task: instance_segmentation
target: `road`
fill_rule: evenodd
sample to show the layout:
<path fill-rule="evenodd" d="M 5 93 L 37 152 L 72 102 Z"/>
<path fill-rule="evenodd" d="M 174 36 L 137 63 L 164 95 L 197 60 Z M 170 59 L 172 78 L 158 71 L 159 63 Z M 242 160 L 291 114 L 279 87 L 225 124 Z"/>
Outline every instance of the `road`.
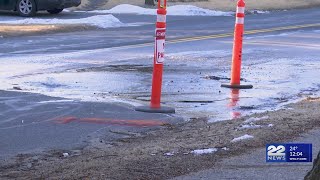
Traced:
<path fill-rule="evenodd" d="M 143 23 L 146 25 L 132 27 L 114 28 L 116 29 L 97 30 L 78 32 L 74 32 L 36 36 L 11 38 L 0 40 L 4 46 L 0 47 L 0 52 L 4 55 L 15 53 L 43 53 L 54 52 L 56 53 L 72 51 L 98 49 L 123 46 L 140 44 L 153 42 L 155 16 L 150 16 L 140 15 L 136 16 L 132 15 L 115 15 L 122 23 Z M 189 17 L 169 16 L 167 26 L 168 31 L 167 36 L 168 40 L 174 40 L 182 38 L 199 36 L 216 35 L 229 33 L 233 33 L 234 17 L 200 17 L 202 16 Z M 316 7 L 315 9 L 306 9 L 291 11 L 281 11 L 268 14 L 248 15 L 246 18 L 246 30 L 264 30 L 279 27 L 285 27 L 297 25 L 316 24 L 320 22 L 315 17 L 319 16 L 319 11 Z M 61 15 L 56 17 L 69 19 L 89 16 L 78 13 L 70 13 L 72 14 Z M 48 18 L 46 14 L 42 14 L 43 17 Z M 311 28 L 317 28 L 317 26 L 311 26 Z M 296 30 L 294 27 L 291 30 Z M 285 31 L 290 31 L 289 29 Z"/>
<path fill-rule="evenodd" d="M 134 106 L 148 103 L 150 96 L 154 24 L 155 16 L 133 15 L 114 15 L 124 23 L 138 23 L 138 26 L 38 35 L 1 38 L 0 56 L 1 76 L 0 107 L 6 111 L 0 113 L 0 139 L 1 145 L 0 154 L 4 157 L 30 152 L 40 152 L 44 150 L 61 149 L 69 150 L 83 147 L 89 143 L 94 144 L 98 141 L 110 142 L 115 139 L 146 132 L 151 129 L 130 124 L 130 120 L 152 123 L 162 121 L 173 124 L 181 121 L 181 116 L 186 120 L 194 118 L 205 117 L 210 122 L 233 119 L 268 110 L 275 110 L 305 97 L 319 95 L 320 82 L 317 78 L 320 68 L 319 55 L 320 23 L 318 19 L 320 11 L 316 8 L 287 11 L 279 11 L 266 14 L 254 14 L 246 16 L 246 31 L 243 61 L 243 83 L 252 83 L 255 89 L 236 92 L 220 88 L 221 83 L 228 83 L 230 67 L 234 17 L 190 17 L 168 16 L 167 54 L 163 86 L 163 103 L 175 107 L 177 111 L 177 116 L 140 113 L 133 111 Z M 89 15 L 78 12 L 56 16 L 60 18 L 75 18 Z M 18 89 L 28 92 L 41 94 L 23 94 Z M 219 80 L 211 80 L 208 76 L 217 76 Z M 12 89 L 19 92 L 6 92 Z M 48 15 L 39 15 L 46 18 Z"/>

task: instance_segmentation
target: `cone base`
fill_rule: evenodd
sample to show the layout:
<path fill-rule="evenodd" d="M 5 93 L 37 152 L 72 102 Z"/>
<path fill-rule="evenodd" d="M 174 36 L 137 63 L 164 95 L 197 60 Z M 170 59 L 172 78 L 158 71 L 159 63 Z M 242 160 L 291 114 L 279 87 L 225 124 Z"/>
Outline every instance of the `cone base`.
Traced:
<path fill-rule="evenodd" d="M 226 84 L 222 84 L 221 87 L 229 88 L 236 89 L 251 89 L 254 87 L 251 85 L 236 85 Z"/>
<path fill-rule="evenodd" d="M 139 106 L 141 107 L 136 107 L 135 110 L 136 111 L 151 113 L 162 113 L 171 114 L 175 113 L 175 109 L 170 107 L 161 106 L 160 108 L 152 108 L 149 106 Z"/>

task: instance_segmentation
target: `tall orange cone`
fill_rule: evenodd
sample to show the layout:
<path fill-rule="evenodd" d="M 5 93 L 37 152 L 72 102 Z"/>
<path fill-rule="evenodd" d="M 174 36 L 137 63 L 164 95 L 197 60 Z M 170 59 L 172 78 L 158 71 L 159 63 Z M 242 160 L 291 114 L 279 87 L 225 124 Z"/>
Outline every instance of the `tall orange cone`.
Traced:
<path fill-rule="evenodd" d="M 166 16 L 167 12 L 166 7 L 166 0 L 158 0 L 157 20 L 156 25 L 155 41 L 154 56 L 154 66 L 153 70 L 152 87 L 151 99 L 150 106 L 146 106 L 138 107 L 137 106 L 136 111 L 139 111 L 153 113 L 175 113 L 175 109 L 173 108 L 161 106 L 160 102 L 161 102 L 162 79 L 163 70 L 164 56 L 165 41 L 166 29 Z"/>
<path fill-rule="evenodd" d="M 244 26 L 245 8 L 245 4 L 244 0 L 239 0 L 237 3 L 236 21 L 235 24 L 234 40 L 233 51 L 232 63 L 231 76 L 231 80 L 230 84 L 223 84 L 221 85 L 222 87 L 240 89 L 250 89 L 254 87 L 251 85 L 241 85 L 240 82 L 241 72 L 242 52 L 243 42 Z"/>

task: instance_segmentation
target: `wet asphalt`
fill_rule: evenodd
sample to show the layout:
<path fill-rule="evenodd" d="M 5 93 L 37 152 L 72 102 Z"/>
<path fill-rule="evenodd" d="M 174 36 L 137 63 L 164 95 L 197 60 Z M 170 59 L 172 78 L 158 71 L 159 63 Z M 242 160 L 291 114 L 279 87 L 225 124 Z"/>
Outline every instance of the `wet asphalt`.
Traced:
<path fill-rule="evenodd" d="M 24 153 L 36 154 L 51 150 L 62 150 L 66 152 L 73 150 L 80 150 L 88 145 L 97 146 L 101 143 L 112 144 L 112 141 L 119 138 L 132 137 L 153 129 L 159 128 L 166 123 L 176 123 L 182 121 L 177 117 L 161 114 L 153 114 L 138 112 L 128 105 L 101 103 L 82 102 L 74 100 L 68 100 L 50 97 L 38 94 L 4 91 L 0 91 L 0 160 L 4 160 L 19 154 L 26 154 Z"/>

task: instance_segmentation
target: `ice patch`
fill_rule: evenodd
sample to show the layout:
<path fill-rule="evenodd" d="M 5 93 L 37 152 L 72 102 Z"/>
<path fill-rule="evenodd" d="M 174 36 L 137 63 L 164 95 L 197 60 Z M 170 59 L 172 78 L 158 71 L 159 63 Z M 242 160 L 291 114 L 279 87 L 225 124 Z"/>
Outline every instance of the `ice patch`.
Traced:
<path fill-rule="evenodd" d="M 249 123 L 251 124 L 245 124 L 240 126 L 238 129 L 242 130 L 245 129 L 255 129 L 263 127 L 261 125 L 257 125 L 253 123 Z"/>
<path fill-rule="evenodd" d="M 200 8 L 195 6 L 189 5 L 174 5 L 176 6 L 171 6 L 167 8 L 168 15 L 177 16 L 230 16 L 234 14 L 233 12 L 228 12 L 218 11 Z M 127 4 L 123 4 L 115 7 L 109 10 L 100 10 L 90 11 L 90 13 L 101 13 L 122 14 L 129 14 L 148 15 L 156 15 L 156 9 L 152 9 L 144 8 L 137 6 Z"/>
<path fill-rule="evenodd" d="M 191 153 L 195 154 L 195 155 L 210 154 L 218 151 L 218 149 L 214 148 L 210 148 L 206 149 L 200 149 L 191 151 Z"/>
<path fill-rule="evenodd" d="M 231 55 L 230 51 L 218 50 L 213 50 L 211 51 L 188 51 L 176 53 L 169 53 L 166 55 L 166 59 L 174 61 L 184 61 L 188 60 L 195 61 L 201 61 L 213 58 L 219 58 L 226 57 Z"/>
<path fill-rule="evenodd" d="M 254 138 L 255 137 L 247 134 L 242 136 L 241 137 L 235 138 L 231 141 L 233 143 L 245 140 Z"/>
<path fill-rule="evenodd" d="M 72 102 L 75 102 L 75 100 L 52 100 L 50 101 L 42 101 L 38 102 L 38 104 L 42 104 L 57 103 Z"/>
<path fill-rule="evenodd" d="M 163 154 L 166 156 L 174 156 L 174 152 L 169 152 L 167 153 Z"/>
<path fill-rule="evenodd" d="M 269 116 L 264 116 L 259 118 L 255 117 L 252 117 L 244 121 L 244 123 L 249 123 L 259 121 L 265 120 L 269 118 Z"/>
<path fill-rule="evenodd" d="M 224 147 L 223 146 L 222 150 L 228 151 L 229 149 L 230 148 Z"/>
<path fill-rule="evenodd" d="M 86 17 L 88 18 L 72 19 L 59 19 L 55 18 L 51 19 L 31 18 L 25 18 L 20 20 L 16 20 L 0 21 L 0 24 L 40 24 L 51 25 L 70 24 L 85 24 L 95 26 L 102 28 L 109 28 L 127 26 L 118 19 L 112 15 L 95 15 L 97 16 Z"/>
<path fill-rule="evenodd" d="M 275 34 L 269 35 L 256 35 L 252 36 L 252 35 L 248 37 L 249 36 L 245 37 L 243 38 L 245 39 L 249 39 L 247 40 L 252 39 L 263 38 L 278 37 L 282 37 L 291 35 L 297 33 L 295 32 L 290 32 L 286 33 Z"/>
<path fill-rule="evenodd" d="M 250 10 L 252 11 L 248 11 L 252 14 L 269 14 L 270 12 L 271 11 L 259 10 Z"/>

